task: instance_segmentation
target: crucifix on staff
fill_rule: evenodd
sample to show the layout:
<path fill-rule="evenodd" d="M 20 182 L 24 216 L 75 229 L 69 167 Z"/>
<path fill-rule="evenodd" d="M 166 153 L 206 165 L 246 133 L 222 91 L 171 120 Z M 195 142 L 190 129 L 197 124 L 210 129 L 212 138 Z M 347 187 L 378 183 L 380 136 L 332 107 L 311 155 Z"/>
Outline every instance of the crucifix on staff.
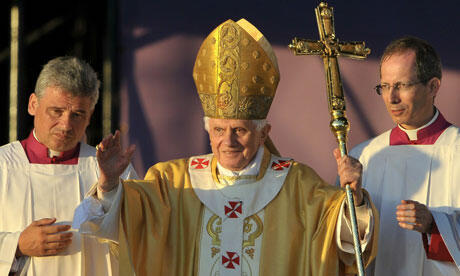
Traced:
<path fill-rule="evenodd" d="M 320 55 L 323 60 L 326 76 L 326 80 L 328 104 L 329 111 L 331 115 L 330 127 L 332 132 L 336 136 L 340 151 L 342 156 L 347 155 L 347 148 L 346 144 L 348 131 L 350 127 L 345 112 L 346 110 L 345 101 L 337 57 L 342 56 L 358 59 L 365 59 L 370 52 L 370 49 L 365 47 L 365 42 L 345 42 L 339 41 L 335 34 L 333 8 L 328 6 L 327 3 L 321 2 L 315 10 L 320 40 L 314 40 L 299 38 L 294 38 L 289 47 L 295 55 Z M 349 185 L 346 186 L 347 196 L 347 203 L 350 213 L 350 217 L 353 230 L 353 236 L 356 259 L 359 275 L 364 275 L 364 269 L 361 248 L 359 241 L 358 229 L 352 193 Z"/>

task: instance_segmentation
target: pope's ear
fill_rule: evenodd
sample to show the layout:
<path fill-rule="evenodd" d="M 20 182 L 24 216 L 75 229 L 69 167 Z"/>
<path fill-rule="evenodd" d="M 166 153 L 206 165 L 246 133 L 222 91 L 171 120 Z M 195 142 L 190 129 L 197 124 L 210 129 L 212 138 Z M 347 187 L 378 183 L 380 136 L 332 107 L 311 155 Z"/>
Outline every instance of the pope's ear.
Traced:
<path fill-rule="evenodd" d="M 261 133 L 261 144 L 264 144 L 266 139 L 268 138 L 269 133 L 271 129 L 271 125 L 269 124 L 267 124 L 262 128 Z"/>
<path fill-rule="evenodd" d="M 28 113 L 33 116 L 37 113 L 36 112 L 38 105 L 38 98 L 35 93 L 32 93 L 29 98 L 28 109 Z"/>

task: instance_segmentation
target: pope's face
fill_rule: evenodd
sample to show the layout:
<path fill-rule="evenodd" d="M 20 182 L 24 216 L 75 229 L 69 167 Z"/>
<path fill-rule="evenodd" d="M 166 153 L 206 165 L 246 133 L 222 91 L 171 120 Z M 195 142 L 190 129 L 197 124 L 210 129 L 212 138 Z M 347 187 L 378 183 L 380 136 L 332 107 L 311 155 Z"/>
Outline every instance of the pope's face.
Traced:
<path fill-rule="evenodd" d="M 91 107 L 91 99 L 88 97 L 75 97 L 66 91 L 56 87 L 48 87 L 41 98 L 38 98 L 35 93 L 32 93 L 29 99 L 28 111 L 30 115 L 34 116 L 34 124 L 35 134 L 38 140 L 47 147 L 52 150 L 62 152 L 74 148 L 83 137 L 90 120 L 93 110 Z"/>
<path fill-rule="evenodd" d="M 263 145 L 270 129 L 270 125 L 266 125 L 262 130 L 257 131 L 253 123 L 249 120 L 223 119 L 217 119 L 211 118 L 209 121 L 209 134 L 212 150 L 218 161 L 224 168 L 235 171 L 241 170 L 249 164 L 255 156 L 260 146 Z"/>
<path fill-rule="evenodd" d="M 401 53 L 395 53 L 382 62 L 381 69 L 381 84 L 386 84 L 391 86 L 397 83 L 416 83 L 403 89 L 396 89 L 392 86 L 389 91 L 382 92 L 382 97 L 388 112 L 394 122 L 401 125 L 404 129 L 415 129 L 420 127 L 429 122 L 434 114 L 434 98 L 440 86 L 440 79 L 433 78 L 425 84 L 419 82 L 416 72 L 416 56 L 414 50 L 409 50 Z"/>

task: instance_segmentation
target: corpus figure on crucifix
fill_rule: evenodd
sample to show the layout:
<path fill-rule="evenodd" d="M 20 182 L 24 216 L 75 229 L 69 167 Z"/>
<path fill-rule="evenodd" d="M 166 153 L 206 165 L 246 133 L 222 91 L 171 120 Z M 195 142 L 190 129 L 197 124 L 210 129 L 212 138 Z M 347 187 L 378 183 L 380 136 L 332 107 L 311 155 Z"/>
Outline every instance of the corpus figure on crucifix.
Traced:
<path fill-rule="evenodd" d="M 281 157 L 268 136 L 271 126 L 266 120 L 279 80 L 279 72 L 276 57 L 269 43 L 258 29 L 242 18 L 236 22 L 229 20 L 218 26 L 204 41 L 197 55 L 193 75 L 204 112 L 204 123 L 210 139 L 212 153 L 159 163 L 150 168 L 143 181 L 119 181 L 119 174 L 127 163 L 131 147 L 125 154 L 118 142 L 109 136 L 100 143 L 98 153 L 101 175 L 95 194 L 87 198 L 77 213 L 99 205 L 104 212 L 84 215 L 90 219 L 81 224 L 80 231 L 118 242 L 120 246 L 120 274 L 125 275 L 339 275 L 353 270 L 352 236 L 344 206 L 345 193 L 342 189 L 326 183 L 308 166 L 286 157 Z M 367 195 L 361 189 L 361 165 L 355 158 L 343 157 L 336 151 L 338 171 L 344 184 L 350 184 L 356 199 L 358 217 L 362 223 L 361 236 L 366 262 L 370 262 L 375 255 L 374 208 Z"/>

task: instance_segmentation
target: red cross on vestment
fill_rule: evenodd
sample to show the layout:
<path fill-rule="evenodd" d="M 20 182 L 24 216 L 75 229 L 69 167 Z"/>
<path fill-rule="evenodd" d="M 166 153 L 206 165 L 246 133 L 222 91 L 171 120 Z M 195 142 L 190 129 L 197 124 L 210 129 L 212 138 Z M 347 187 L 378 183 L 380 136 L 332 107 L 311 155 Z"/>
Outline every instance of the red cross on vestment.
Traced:
<path fill-rule="evenodd" d="M 230 201 L 228 202 L 230 206 L 224 206 L 225 210 L 225 215 L 229 218 L 238 218 L 239 214 L 237 213 L 242 214 L 242 202 L 240 201 Z"/>
<path fill-rule="evenodd" d="M 238 266 L 239 266 L 239 257 L 237 253 L 235 252 L 231 252 L 227 251 L 223 256 L 222 254 L 222 263 L 225 268 L 230 269 L 235 269 L 235 265 Z"/>
<path fill-rule="evenodd" d="M 203 169 L 208 167 L 209 165 L 209 160 L 204 158 L 196 158 L 191 161 L 191 166 L 195 169 Z"/>
<path fill-rule="evenodd" d="M 285 168 L 289 168 L 291 164 L 290 160 L 278 160 L 278 162 L 274 160 L 271 166 L 273 170 L 284 170 Z"/>

